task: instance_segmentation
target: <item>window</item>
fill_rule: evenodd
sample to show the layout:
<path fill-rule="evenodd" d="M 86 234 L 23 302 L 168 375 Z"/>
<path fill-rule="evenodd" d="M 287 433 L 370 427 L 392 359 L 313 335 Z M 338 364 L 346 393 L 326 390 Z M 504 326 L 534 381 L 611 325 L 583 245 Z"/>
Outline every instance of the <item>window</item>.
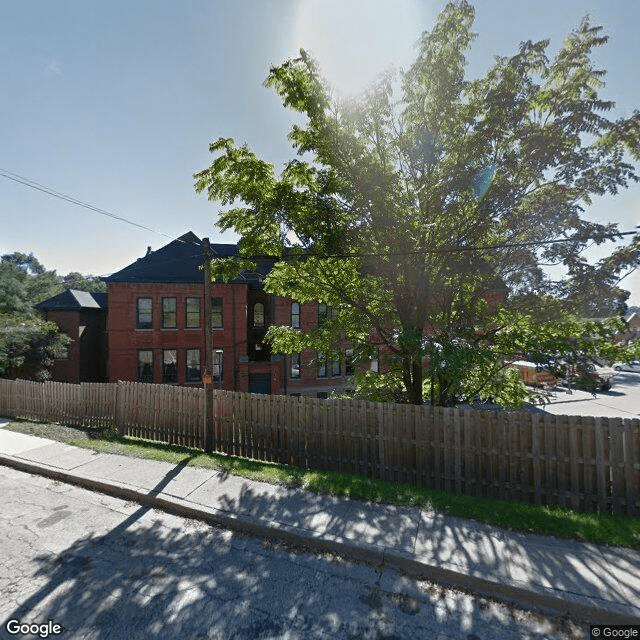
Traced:
<path fill-rule="evenodd" d="M 138 329 L 152 329 L 152 298 L 138 298 L 137 303 L 137 323 L 136 325 Z"/>
<path fill-rule="evenodd" d="M 200 328 L 200 298 L 194 297 L 186 297 L 186 328 Z"/>
<path fill-rule="evenodd" d="M 296 328 L 300 328 L 300 304 L 296 302 L 292 302 L 291 307 L 291 327 Z"/>
<path fill-rule="evenodd" d="M 165 349 L 163 352 L 163 375 L 162 382 L 165 383 L 172 384 L 178 382 L 177 371 L 177 350 L 173 349 Z"/>
<path fill-rule="evenodd" d="M 353 349 L 347 349 L 345 353 L 345 375 L 350 376 L 348 375 L 353 375 L 354 371 L 354 356 Z"/>
<path fill-rule="evenodd" d="M 222 298 L 213 298 L 211 302 L 212 306 L 211 321 L 212 329 L 223 329 L 223 304 Z"/>
<path fill-rule="evenodd" d="M 340 358 L 336 358 L 331 361 L 331 373 L 332 377 L 339 377 L 341 374 L 341 363 Z"/>
<path fill-rule="evenodd" d="M 213 352 L 212 374 L 214 382 L 222 382 L 223 378 L 223 350 L 219 349 L 215 349 Z"/>
<path fill-rule="evenodd" d="M 137 378 L 138 382 L 153 382 L 153 350 L 139 350 L 138 353 Z"/>
<path fill-rule="evenodd" d="M 177 303 L 175 297 L 162 297 L 162 328 L 167 329 L 175 329 L 177 326 Z"/>
<path fill-rule="evenodd" d="M 326 321 L 328 317 L 327 306 L 325 303 L 318 303 L 318 317 L 317 321 L 318 327 L 321 327 Z"/>
<path fill-rule="evenodd" d="M 320 378 L 327 378 L 327 362 L 325 354 L 319 352 L 317 358 L 318 362 L 317 377 Z"/>
<path fill-rule="evenodd" d="M 196 348 L 197 349 L 186 349 L 186 367 L 185 382 L 190 383 L 196 383 L 201 381 L 201 354 L 200 349 Z"/>
<path fill-rule="evenodd" d="M 370 362 L 370 369 L 372 372 L 379 373 L 379 349 L 375 349 L 375 352 Z"/>
<path fill-rule="evenodd" d="M 264 304 L 259 302 L 254 305 L 253 312 L 253 327 L 264 327 Z"/>
<path fill-rule="evenodd" d="M 69 352 L 68 345 L 60 348 L 58 352 L 57 352 L 55 356 L 55 360 L 68 360 L 70 356 Z"/>
<path fill-rule="evenodd" d="M 300 378 L 300 353 L 296 354 L 292 354 L 290 358 L 291 365 L 290 372 L 290 377 L 295 379 Z"/>

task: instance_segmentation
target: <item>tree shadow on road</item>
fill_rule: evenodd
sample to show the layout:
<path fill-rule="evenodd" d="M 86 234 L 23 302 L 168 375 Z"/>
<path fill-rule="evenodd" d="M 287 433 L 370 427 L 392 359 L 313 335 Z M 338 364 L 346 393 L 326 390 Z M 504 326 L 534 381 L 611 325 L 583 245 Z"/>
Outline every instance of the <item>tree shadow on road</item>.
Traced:
<path fill-rule="evenodd" d="M 407 554 L 449 570 L 501 583 L 508 581 L 519 587 L 531 588 L 542 594 L 554 595 L 558 592 L 583 595 L 595 602 L 640 602 L 640 582 L 635 575 L 640 556 L 637 550 L 611 548 L 545 536 L 513 532 L 474 521 L 413 508 L 374 504 L 317 494 L 309 495 L 302 491 L 255 487 L 248 484 L 231 499 L 225 495 L 217 506 L 223 510 L 252 516 L 266 522 L 274 521 L 294 528 L 314 530 L 343 540 L 369 544 L 373 548 L 384 549 Z M 634 614 L 640 616 L 640 607 Z"/>
<path fill-rule="evenodd" d="M 62 638 L 85 638 L 89 640 L 207 638 L 241 639 L 268 638 L 308 639 L 321 638 L 372 638 L 392 640 L 427 637 L 468 638 L 521 637 L 523 620 L 489 603 L 479 604 L 466 596 L 403 577 L 377 567 L 349 562 L 339 556 L 289 547 L 276 542 L 245 536 L 155 511 L 143 505 L 106 533 L 78 540 L 58 554 L 37 556 L 33 580 L 42 585 L 6 618 L 32 622 L 54 620 L 66 628 Z M 237 496 L 222 496 L 221 505 L 238 512 L 305 522 L 321 516 L 329 530 L 345 534 L 345 518 L 354 524 L 349 530 L 373 544 L 387 544 L 395 534 L 391 528 L 410 516 L 410 510 L 393 509 L 380 512 L 365 504 L 349 504 L 344 500 L 328 515 L 320 502 L 303 507 L 293 491 L 264 494 L 247 485 Z M 439 552 L 451 551 L 443 526 L 434 522 L 430 530 L 423 525 L 425 536 Z M 468 547 L 470 532 L 460 529 L 454 537 L 457 553 L 471 555 Z M 181 472 L 180 466 L 168 473 L 151 493 L 159 492 Z M 559 637 L 556 627 L 542 626 L 540 636 L 532 631 L 530 637 Z M 578 579 L 564 568 L 565 580 Z M 495 546 L 495 562 L 500 562 L 500 549 Z M 64 531 L 65 522 L 49 522 Z M 549 564 L 549 572 L 558 570 Z"/>

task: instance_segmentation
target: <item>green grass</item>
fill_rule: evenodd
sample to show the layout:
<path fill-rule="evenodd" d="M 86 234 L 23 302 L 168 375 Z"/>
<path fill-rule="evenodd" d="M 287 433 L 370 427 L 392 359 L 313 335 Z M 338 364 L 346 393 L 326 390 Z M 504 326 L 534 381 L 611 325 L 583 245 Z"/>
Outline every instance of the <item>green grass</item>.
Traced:
<path fill-rule="evenodd" d="M 561 508 L 455 494 L 333 471 L 305 470 L 282 464 L 261 462 L 245 458 L 203 453 L 199 450 L 119 436 L 116 432 L 82 428 L 21 422 L 13 422 L 6 428 L 60 440 L 101 453 L 110 453 L 211 469 L 219 469 L 238 476 L 290 487 L 300 487 L 313 492 L 344 496 L 366 501 L 416 507 L 474 520 L 506 529 L 619 546 L 640 548 L 640 517 L 615 516 L 610 514 L 584 513 Z"/>

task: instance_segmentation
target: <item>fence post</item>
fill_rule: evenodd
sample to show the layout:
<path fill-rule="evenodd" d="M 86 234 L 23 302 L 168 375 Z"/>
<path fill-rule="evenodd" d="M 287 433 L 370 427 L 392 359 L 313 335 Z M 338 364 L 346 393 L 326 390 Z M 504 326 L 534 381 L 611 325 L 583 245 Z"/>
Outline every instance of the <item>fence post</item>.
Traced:
<path fill-rule="evenodd" d="M 123 381 L 118 381 L 116 386 L 115 409 L 115 421 L 116 427 L 120 436 L 124 437 L 125 433 L 124 414 L 124 399 L 125 391 Z"/>

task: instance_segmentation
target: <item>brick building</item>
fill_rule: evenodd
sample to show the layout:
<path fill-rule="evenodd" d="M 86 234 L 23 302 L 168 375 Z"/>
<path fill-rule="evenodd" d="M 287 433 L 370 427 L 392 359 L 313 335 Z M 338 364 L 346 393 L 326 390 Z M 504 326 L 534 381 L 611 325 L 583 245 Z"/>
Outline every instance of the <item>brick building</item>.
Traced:
<path fill-rule="evenodd" d="M 205 353 L 203 242 L 190 232 L 156 251 L 147 250 L 147 255 L 105 279 L 108 291 L 108 360 L 104 349 L 94 351 L 102 360 L 100 376 L 114 382 L 119 380 L 201 386 Z M 290 394 L 326 397 L 332 392 L 348 390 L 353 372 L 352 353 L 347 344 L 340 358 L 326 359 L 312 350 L 288 356 L 272 353 L 264 335 L 270 325 L 291 326 L 304 332 L 314 329 L 328 316 L 326 305 L 313 302 L 303 304 L 264 292 L 262 281 L 274 264 L 273 258 L 256 258 L 256 271 L 246 271 L 232 281 L 211 283 L 211 330 L 213 349 L 213 385 L 221 389 L 272 394 Z M 46 300 L 40 307 L 71 336 L 80 336 L 88 325 L 85 312 L 89 306 L 88 294 L 73 293 L 77 306 L 84 303 L 82 319 L 78 308 L 67 318 L 61 306 L 68 298 Z M 75 364 L 75 354 L 67 365 L 58 362 L 53 379 L 74 382 L 97 378 L 95 373 L 87 374 L 87 364 Z M 211 249 L 215 257 L 238 256 L 237 244 L 212 244 Z M 484 295 L 491 305 L 497 304 L 505 298 L 503 287 Z M 378 370 L 378 360 L 373 360 L 368 365 L 374 372 Z M 106 317 L 106 299 L 99 307 Z M 57 306 L 56 317 L 51 316 Z"/>
<path fill-rule="evenodd" d="M 618 332 L 615 337 L 615 341 L 620 343 L 631 344 L 639 340 L 640 338 L 640 315 L 634 312 L 626 318 L 628 329 L 622 332 Z"/>
<path fill-rule="evenodd" d="M 107 297 L 105 293 L 88 292 L 70 289 L 35 305 L 46 320 L 55 322 L 62 331 L 72 339 L 65 353 L 55 361 L 52 372 L 53 380 L 72 383 L 89 382 L 101 382 L 107 380 Z"/>
<path fill-rule="evenodd" d="M 109 377 L 111 381 L 126 380 L 185 385 L 201 385 L 205 347 L 203 250 L 202 241 L 190 232 L 154 252 L 150 251 L 134 263 L 106 278 L 109 303 Z M 261 282 L 274 263 L 270 258 L 258 259 L 256 272 L 245 272 L 228 283 L 218 282 L 211 284 L 213 361 L 213 383 L 217 388 L 258 393 L 320 395 L 345 388 L 350 371 L 347 360 L 316 366 L 316 353 L 307 352 L 291 357 L 271 353 L 270 346 L 263 341 L 268 327 L 273 324 L 296 326 L 303 330 L 316 326 L 323 308 L 316 303 L 300 305 L 294 301 L 266 294 Z M 211 250 L 216 257 L 237 256 L 237 244 L 211 244 Z"/>

